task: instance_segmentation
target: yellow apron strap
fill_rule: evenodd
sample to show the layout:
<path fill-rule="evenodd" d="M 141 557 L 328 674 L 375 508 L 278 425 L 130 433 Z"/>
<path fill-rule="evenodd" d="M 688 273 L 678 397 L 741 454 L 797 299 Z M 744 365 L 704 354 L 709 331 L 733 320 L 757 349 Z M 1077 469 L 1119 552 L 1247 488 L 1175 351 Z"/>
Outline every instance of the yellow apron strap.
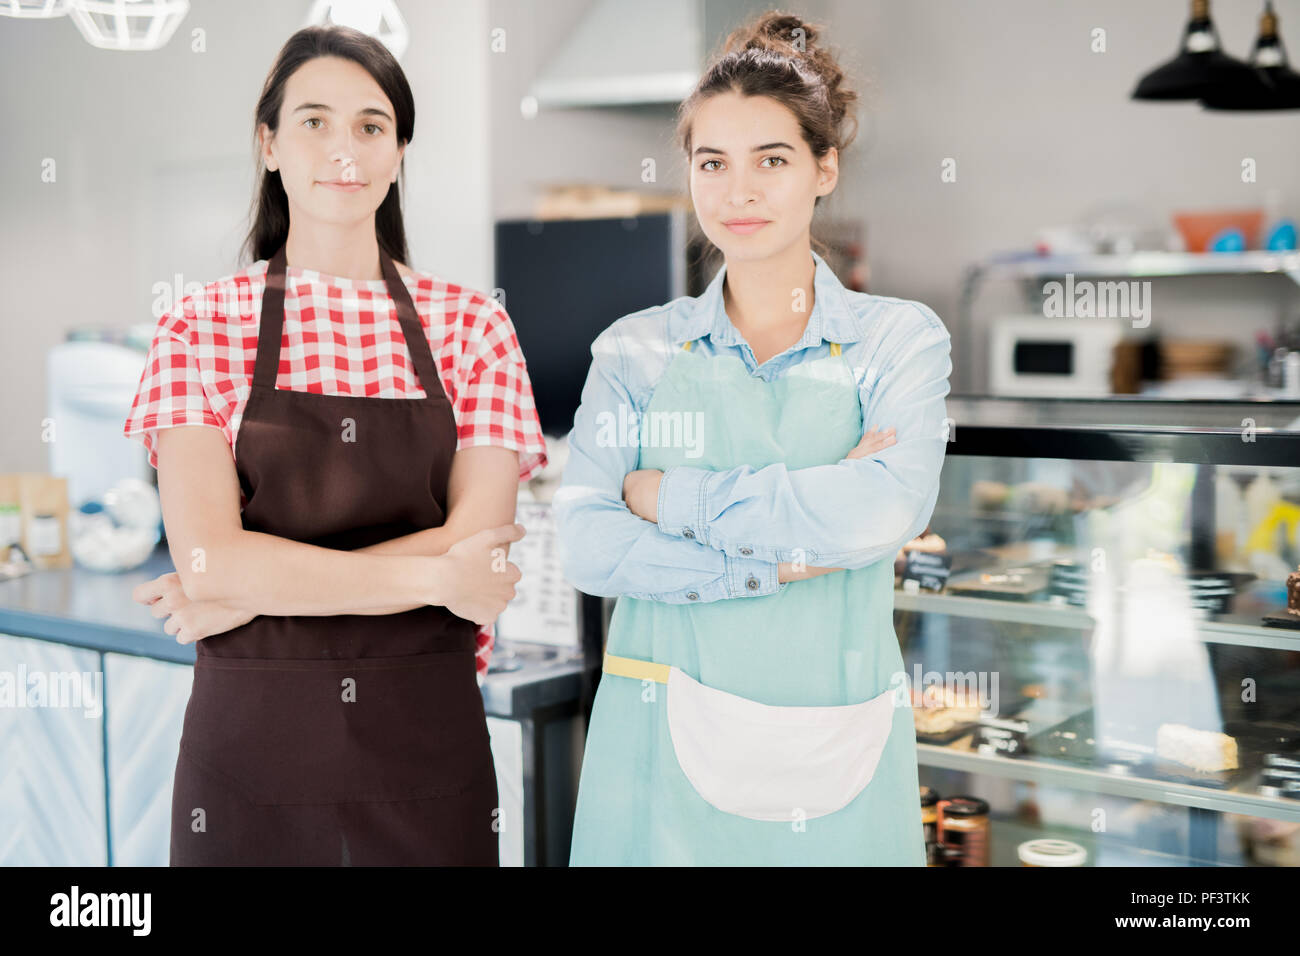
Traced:
<path fill-rule="evenodd" d="M 669 665 L 614 655 L 605 653 L 603 664 L 603 673 L 643 680 L 651 680 L 661 683 L 667 683 L 670 669 Z"/>
<path fill-rule="evenodd" d="M 840 343 L 831 342 L 829 345 L 831 356 L 839 356 L 841 353 L 841 347 Z M 684 351 L 690 351 L 692 348 L 694 340 L 689 340 L 684 343 L 682 347 Z"/>

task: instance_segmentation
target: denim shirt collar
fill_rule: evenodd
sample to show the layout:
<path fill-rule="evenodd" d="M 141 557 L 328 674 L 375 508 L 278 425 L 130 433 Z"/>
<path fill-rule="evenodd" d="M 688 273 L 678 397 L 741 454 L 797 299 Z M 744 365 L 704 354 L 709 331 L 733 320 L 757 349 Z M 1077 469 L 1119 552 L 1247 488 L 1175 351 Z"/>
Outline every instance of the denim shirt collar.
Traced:
<path fill-rule="evenodd" d="M 820 345 L 823 341 L 845 343 L 858 341 L 866 335 L 864 323 L 850 305 L 844 287 L 827 263 L 815 252 L 811 252 L 815 265 L 813 308 L 804 333 L 795 347 L 799 349 Z M 724 263 L 703 293 L 697 298 L 691 314 L 673 340 L 676 345 L 708 335 L 714 345 L 738 345 L 745 341 L 725 312 L 723 293 L 726 267 Z"/>

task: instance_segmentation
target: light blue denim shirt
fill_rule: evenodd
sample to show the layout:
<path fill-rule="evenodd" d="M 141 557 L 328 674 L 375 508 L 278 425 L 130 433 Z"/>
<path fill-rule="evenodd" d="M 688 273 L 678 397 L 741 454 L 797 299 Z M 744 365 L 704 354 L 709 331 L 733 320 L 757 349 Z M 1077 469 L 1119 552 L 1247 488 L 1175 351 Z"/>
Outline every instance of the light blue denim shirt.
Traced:
<path fill-rule="evenodd" d="M 570 583 L 585 593 L 681 603 L 761 596 L 787 586 L 778 582 L 778 562 L 802 559 L 808 565 L 858 569 L 890 556 L 927 527 L 936 499 L 948 432 L 945 401 L 951 369 L 949 333 L 934 311 L 919 302 L 846 290 L 821 257 L 815 254 L 814 304 L 802 339 L 761 365 L 725 312 L 723 301 L 724 264 L 700 297 L 683 297 L 617 319 L 591 344 L 592 362 L 568 441 L 569 455 L 554 503 L 563 571 Z M 751 373 L 772 382 L 800 363 L 827 357 L 831 341 L 840 343 L 857 380 L 865 427 L 896 428 L 896 443 L 869 457 L 792 470 L 781 464 L 716 471 L 685 466 L 669 467 L 660 484 L 656 525 L 630 512 L 621 496 L 624 477 L 638 466 L 638 446 L 597 442 L 598 423 L 622 414 L 640 422 L 658 383 L 685 341 L 700 339 L 693 348 L 741 358 Z"/>

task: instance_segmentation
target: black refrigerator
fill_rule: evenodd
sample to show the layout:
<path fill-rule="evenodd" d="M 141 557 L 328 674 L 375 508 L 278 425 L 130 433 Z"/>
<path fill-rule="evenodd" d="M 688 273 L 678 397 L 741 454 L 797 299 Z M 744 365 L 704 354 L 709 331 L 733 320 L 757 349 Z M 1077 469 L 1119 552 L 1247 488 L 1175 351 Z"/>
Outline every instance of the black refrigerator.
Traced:
<path fill-rule="evenodd" d="M 686 214 L 668 213 L 624 218 L 572 220 L 500 220 L 495 227 L 496 286 L 516 330 L 527 365 L 543 433 L 562 437 L 570 431 L 591 360 L 590 345 L 599 333 L 621 316 L 698 291 L 698 279 L 688 267 Z"/>

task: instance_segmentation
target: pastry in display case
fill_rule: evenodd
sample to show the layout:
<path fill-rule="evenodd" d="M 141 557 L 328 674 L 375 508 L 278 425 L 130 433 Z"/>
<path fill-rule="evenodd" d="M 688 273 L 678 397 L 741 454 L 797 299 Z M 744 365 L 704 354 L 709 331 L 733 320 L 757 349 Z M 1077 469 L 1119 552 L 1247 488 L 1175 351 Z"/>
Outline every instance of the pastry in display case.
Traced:
<path fill-rule="evenodd" d="M 1038 422 L 1009 426 L 976 399 L 949 405 L 955 421 L 929 529 L 899 552 L 896 571 L 925 538 L 938 537 L 950 570 L 939 589 L 908 589 L 900 572 L 895 598 L 895 627 L 908 669 L 958 676 L 941 693 L 912 693 L 922 785 L 989 804 L 991 865 L 1019 865 L 1018 846 L 1063 840 L 1091 865 L 1244 864 L 1300 858 L 1300 520 L 1300 429 L 1300 402 L 1274 409 L 1223 401 L 1195 410 L 1201 421 L 1189 425 L 1186 403 L 1097 404 L 1095 424 L 1052 422 L 1050 402 Z M 955 690 L 988 684 L 1004 688 L 999 702 Z M 1269 849 L 1252 850 L 1250 834 L 1266 834 Z M 1028 857 L 1052 866 L 1053 854 L 1031 849 Z M 1253 418 L 1259 427 L 1246 439 L 1240 423 Z"/>
<path fill-rule="evenodd" d="M 1030 600 L 1046 593 L 1049 582 L 1049 570 L 1044 566 L 1025 565 L 1001 568 L 995 571 L 974 572 L 970 577 L 948 583 L 948 590 L 955 594 L 968 596 L 1012 600 Z"/>
<path fill-rule="evenodd" d="M 896 578 L 902 576 L 906 567 L 906 559 L 909 552 L 920 552 L 934 554 L 946 554 L 947 545 L 944 539 L 927 528 L 922 534 L 904 544 L 896 557 L 894 566 Z"/>
<path fill-rule="evenodd" d="M 1289 627 L 1300 629 L 1300 567 L 1287 576 L 1285 583 L 1286 593 L 1286 606 L 1284 611 L 1271 613 L 1266 616 L 1266 623 L 1276 626 Z"/>
<path fill-rule="evenodd" d="M 912 689 L 912 711 L 918 740 L 936 743 L 946 743 L 967 732 L 978 722 L 983 707 L 976 694 L 963 689 L 949 687 L 941 689 L 936 688 Z"/>

